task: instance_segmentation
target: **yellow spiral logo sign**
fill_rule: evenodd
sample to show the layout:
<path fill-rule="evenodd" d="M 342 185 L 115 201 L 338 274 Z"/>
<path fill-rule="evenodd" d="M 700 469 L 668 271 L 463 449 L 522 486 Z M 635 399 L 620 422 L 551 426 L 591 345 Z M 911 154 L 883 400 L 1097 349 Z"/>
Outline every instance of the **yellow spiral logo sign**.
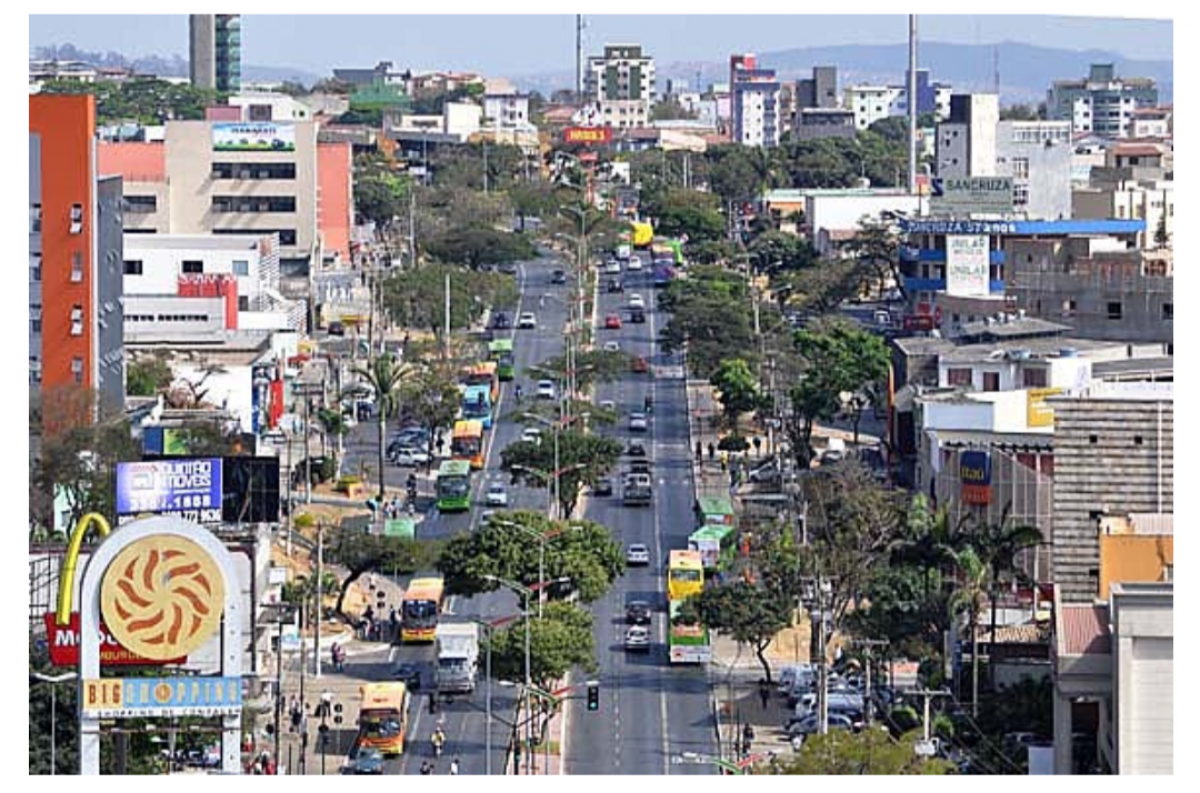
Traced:
<path fill-rule="evenodd" d="M 101 585 L 100 604 L 104 622 L 116 640 L 135 654 L 157 661 L 176 659 L 198 649 L 218 628 L 225 597 L 224 582 L 217 565 L 208 552 L 191 540 L 169 535 L 155 535 L 132 543 L 118 554 L 105 572 Z"/>

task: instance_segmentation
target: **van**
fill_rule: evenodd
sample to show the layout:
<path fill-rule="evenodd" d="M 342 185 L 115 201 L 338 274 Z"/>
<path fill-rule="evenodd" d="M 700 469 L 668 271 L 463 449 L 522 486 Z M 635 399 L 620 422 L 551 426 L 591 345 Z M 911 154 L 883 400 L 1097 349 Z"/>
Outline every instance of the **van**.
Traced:
<path fill-rule="evenodd" d="M 812 678 L 815 673 L 812 663 L 798 663 L 785 665 L 780 669 L 778 681 L 778 691 L 781 693 L 790 693 L 798 678 L 803 677 Z"/>

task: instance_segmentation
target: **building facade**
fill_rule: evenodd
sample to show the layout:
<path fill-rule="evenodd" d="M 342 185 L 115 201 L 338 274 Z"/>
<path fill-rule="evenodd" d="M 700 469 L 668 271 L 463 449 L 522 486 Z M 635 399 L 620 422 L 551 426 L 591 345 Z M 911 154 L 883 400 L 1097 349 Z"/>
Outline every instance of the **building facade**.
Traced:
<path fill-rule="evenodd" d="M 938 125 L 936 145 L 936 173 L 941 178 L 959 178 L 996 175 L 997 139 L 997 126 L 999 122 L 999 103 L 997 94 L 965 94 L 951 96 L 950 114 L 947 120 Z"/>
<path fill-rule="evenodd" d="M 1069 123 L 1063 122 L 1027 121 L 999 121 L 996 130 L 996 175 L 1013 177 L 1014 212 L 1030 219 L 1060 220 L 1072 217 L 1071 173 L 1073 153 Z"/>
<path fill-rule="evenodd" d="M 1155 107 L 1158 103 L 1158 94 L 1155 81 L 1149 78 L 1118 78 L 1113 64 L 1091 64 L 1087 79 L 1055 81 L 1047 94 L 1047 111 L 1049 119 L 1070 121 L 1074 133 L 1088 132 L 1111 138 L 1123 137 L 1127 135 L 1135 113 L 1139 108 Z"/>
<path fill-rule="evenodd" d="M 585 95 L 588 101 L 596 105 L 602 123 L 606 126 L 621 128 L 644 126 L 649 122 L 650 108 L 654 105 L 655 75 L 654 59 L 644 53 L 640 45 L 619 44 L 605 46 L 603 55 L 589 57 L 585 71 Z"/>
<path fill-rule="evenodd" d="M 483 113 L 484 123 L 488 126 L 505 129 L 524 129 L 531 126 L 529 119 L 529 99 L 528 95 L 512 93 L 506 94 L 488 94 L 484 95 Z"/>
<path fill-rule="evenodd" d="M 30 385 L 43 393 L 58 388 L 79 387 L 96 391 L 102 410 L 122 410 L 125 391 L 122 339 L 122 233 L 122 179 L 103 177 L 98 174 L 95 140 L 95 101 L 91 95 L 60 96 L 36 95 L 29 98 L 30 195 L 29 334 Z"/>
<path fill-rule="evenodd" d="M 813 66 L 812 71 L 812 77 L 800 79 L 797 83 L 797 110 L 817 108 L 824 109 L 833 109 L 838 107 L 837 71 L 836 66 Z"/>
<path fill-rule="evenodd" d="M 845 88 L 843 106 L 854 112 L 856 128 L 860 130 L 866 130 L 875 122 L 889 117 L 891 105 L 901 89 L 897 87 L 865 85 L 858 85 Z"/>
<path fill-rule="evenodd" d="M 773 147 L 779 144 L 781 136 L 780 84 L 774 70 L 756 68 L 754 55 L 747 54 L 731 57 L 731 104 L 733 141 L 745 146 Z"/>
<path fill-rule="evenodd" d="M 189 16 L 189 67 L 191 84 L 195 87 L 224 92 L 237 92 L 241 86 L 241 37 L 240 14 L 194 14 Z"/>

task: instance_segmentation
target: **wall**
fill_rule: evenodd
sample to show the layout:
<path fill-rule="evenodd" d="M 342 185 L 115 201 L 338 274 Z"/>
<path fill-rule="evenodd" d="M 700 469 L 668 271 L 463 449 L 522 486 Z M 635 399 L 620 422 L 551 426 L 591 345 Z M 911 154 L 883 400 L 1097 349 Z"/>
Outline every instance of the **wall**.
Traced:
<path fill-rule="evenodd" d="M 127 293 L 143 295 L 173 295 L 178 293 L 178 282 L 184 260 L 198 260 L 203 262 L 203 274 L 234 274 L 234 262 L 245 262 L 248 275 L 237 275 L 237 295 L 246 297 L 251 310 L 261 310 L 270 301 L 262 290 L 271 283 L 269 274 L 263 272 L 264 263 L 260 256 L 258 243 L 252 236 L 221 238 L 176 235 L 147 238 L 137 235 L 129 235 L 125 241 L 125 260 L 142 262 L 143 274 L 124 276 Z M 221 248 L 212 243 L 225 243 Z"/>
<path fill-rule="evenodd" d="M 346 263 L 350 260 L 350 233 L 353 223 L 352 148 L 349 143 L 319 143 L 317 149 L 319 224 L 324 249 L 328 252 L 337 252 Z"/>
<path fill-rule="evenodd" d="M 805 221 L 814 236 L 822 229 L 833 230 L 856 230 L 863 216 L 877 217 L 884 211 L 914 213 L 918 211 L 920 201 L 919 197 L 890 193 L 872 195 L 868 192 L 860 195 L 821 195 L 817 193 L 809 193 L 805 205 L 806 216 Z"/>
<path fill-rule="evenodd" d="M 207 390 L 205 401 L 228 411 L 239 420 L 241 431 L 249 433 L 253 430 L 252 393 L 252 366 L 244 365 L 222 364 L 219 371 L 215 372 L 205 380 L 203 388 Z M 194 384 L 204 377 L 203 364 L 177 363 L 172 365 L 175 381 L 186 380 Z"/>
<path fill-rule="evenodd" d="M 1165 567 L 1173 565 L 1173 535 L 1117 534 L 1099 534 L 1100 587 L 1097 596 L 1105 601 L 1109 598 L 1111 584 L 1124 582 L 1153 582 L 1162 581 Z"/>
<path fill-rule="evenodd" d="M 29 147 L 29 201 L 30 209 L 29 232 L 29 290 L 30 322 L 28 352 L 31 363 L 30 378 L 31 385 L 41 380 L 42 341 L 43 335 L 40 329 L 35 331 L 32 321 L 41 319 L 43 309 L 42 268 L 42 238 L 40 223 L 34 219 L 35 207 L 40 207 L 42 200 L 41 177 L 41 135 L 32 132 L 28 135 Z M 36 374 L 33 368 L 35 358 L 38 363 Z"/>
<path fill-rule="evenodd" d="M 1119 587 L 1112 597 L 1113 636 L 1112 641 L 1114 748 L 1117 761 L 1114 773 L 1124 775 L 1173 773 L 1173 748 L 1175 734 L 1173 728 L 1173 586 L 1149 587 Z"/>
<path fill-rule="evenodd" d="M 997 175 L 1005 175 L 1014 177 L 1014 193 L 1026 192 L 1028 199 L 1027 204 L 1015 206 L 1018 212 L 1023 210 L 1029 218 L 1054 220 L 1072 217 L 1071 174 L 1073 151 L 1068 134 L 1064 140 L 1053 139 L 1048 146 L 1045 141 L 1025 142 L 1013 140 L 1015 128 L 1032 126 L 1008 121 L 999 123 L 997 131 Z M 1019 157 L 1027 161 L 1028 176 L 1020 179 L 1014 176 L 1014 162 Z"/>
<path fill-rule="evenodd" d="M 118 413 L 124 411 L 125 395 L 125 378 L 123 344 L 123 245 L 122 180 L 120 176 L 101 177 L 97 183 L 96 247 L 93 274 L 95 280 L 97 381 L 97 391 L 106 410 Z"/>
<path fill-rule="evenodd" d="M 226 327 L 226 300 L 222 297 L 186 297 L 155 295 L 125 295 L 124 334 L 132 341 L 136 341 L 139 336 L 156 337 L 169 333 L 202 333 L 219 332 Z M 183 320 L 170 319 L 178 316 L 188 316 Z M 144 318 L 149 316 L 155 317 L 150 320 Z"/>

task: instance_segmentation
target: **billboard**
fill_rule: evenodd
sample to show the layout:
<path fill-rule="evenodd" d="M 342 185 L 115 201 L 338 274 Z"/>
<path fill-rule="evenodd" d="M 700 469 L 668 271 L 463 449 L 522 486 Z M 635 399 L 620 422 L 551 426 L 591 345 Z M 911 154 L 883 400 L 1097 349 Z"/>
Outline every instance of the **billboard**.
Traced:
<path fill-rule="evenodd" d="M 295 126 L 291 123 L 259 122 L 213 122 L 212 127 L 213 150 L 218 151 L 249 151 L 254 152 L 273 151 L 288 152 L 295 151 Z"/>
<path fill-rule="evenodd" d="M 58 625 L 55 614 L 51 612 L 44 615 L 50 661 L 53 666 L 74 667 L 79 665 L 80 623 L 80 614 L 72 611 L 68 625 Z M 187 663 L 186 656 L 160 661 L 152 660 L 136 654 L 119 643 L 101 621 L 100 626 L 100 666 L 179 664 Z"/>
<path fill-rule="evenodd" d="M 114 678 L 92 679 L 84 680 L 80 706 L 86 717 L 105 719 L 120 718 L 197 716 L 235 716 L 240 714 L 242 705 L 242 682 L 240 677 L 225 677 Z"/>
<path fill-rule="evenodd" d="M 991 476 L 990 455 L 984 451 L 966 451 L 961 454 L 959 465 L 962 501 L 967 504 L 988 505 L 991 500 Z"/>
<path fill-rule="evenodd" d="M 985 235 L 946 235 L 946 293 L 951 296 L 972 297 L 987 297 L 989 293 L 989 237 Z"/>
<path fill-rule="evenodd" d="M 600 144 L 606 144 L 610 142 L 612 137 L 612 129 L 608 127 L 571 127 L 563 130 L 564 142 L 569 143 Z"/>
<path fill-rule="evenodd" d="M 1013 181 L 1011 177 L 964 177 L 933 179 L 930 206 L 930 214 L 945 216 L 967 216 L 973 214 L 1013 214 Z"/>
<path fill-rule="evenodd" d="M 1063 392 L 1062 388 L 1032 388 L 1027 391 L 1027 426 L 1032 427 L 1054 427 L 1054 409 L 1046 405 L 1046 398 Z"/>
<path fill-rule="evenodd" d="M 262 456 L 230 456 L 222 459 L 221 476 L 221 520 L 227 523 L 278 523 L 280 511 L 280 461 L 278 457 Z"/>
<path fill-rule="evenodd" d="M 222 502 L 222 467 L 220 458 L 197 459 L 165 459 L 153 461 L 118 463 L 116 479 L 116 511 L 118 515 L 132 515 L 142 513 L 195 513 L 198 521 L 220 521 Z"/>

